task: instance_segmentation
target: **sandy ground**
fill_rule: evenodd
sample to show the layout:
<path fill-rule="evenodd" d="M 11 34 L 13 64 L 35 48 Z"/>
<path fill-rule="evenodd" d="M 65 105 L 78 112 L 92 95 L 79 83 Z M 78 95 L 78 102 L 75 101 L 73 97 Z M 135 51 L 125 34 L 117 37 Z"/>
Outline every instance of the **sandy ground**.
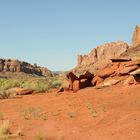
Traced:
<path fill-rule="evenodd" d="M 76 93 L 69 92 L 65 92 L 59 95 L 55 93 L 41 94 L 30 95 L 12 99 L 0 100 L 0 113 L 4 114 L 4 119 L 9 121 L 13 132 L 20 128 L 24 136 L 21 138 L 17 138 L 16 140 L 20 139 L 29 140 L 35 140 L 35 136 L 39 132 L 46 135 L 48 139 L 46 140 L 140 140 L 140 85 L 126 87 L 119 85 L 114 86 L 101 89 L 88 88 L 80 90 Z M 26 119 L 22 112 L 26 110 L 32 107 L 36 110 L 40 107 L 42 115 L 41 116 L 29 117 L 29 119 Z"/>

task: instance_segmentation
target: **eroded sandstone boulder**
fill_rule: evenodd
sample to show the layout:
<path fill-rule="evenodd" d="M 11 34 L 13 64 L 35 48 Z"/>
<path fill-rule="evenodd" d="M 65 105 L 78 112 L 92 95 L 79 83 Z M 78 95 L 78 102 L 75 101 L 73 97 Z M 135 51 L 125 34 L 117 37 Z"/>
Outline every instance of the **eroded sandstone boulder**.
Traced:
<path fill-rule="evenodd" d="M 135 75 L 133 76 L 137 75 L 140 75 L 140 68 L 130 73 L 130 75 Z"/>
<path fill-rule="evenodd" d="M 31 89 L 18 88 L 16 90 L 15 88 L 16 94 L 17 95 L 28 95 L 33 93 L 33 90 Z"/>
<path fill-rule="evenodd" d="M 74 91 L 78 91 L 77 90 L 91 86 L 92 86 L 92 83 L 91 82 L 94 76 L 93 74 L 87 71 L 86 72 L 78 77 L 72 72 L 69 72 L 67 75 L 67 76 L 69 83 L 69 89 Z"/>
<path fill-rule="evenodd" d="M 130 72 L 135 70 L 139 68 L 139 66 L 137 65 L 133 65 L 135 66 L 124 67 L 122 70 L 118 71 L 118 75 L 126 75 L 130 73 Z"/>
<path fill-rule="evenodd" d="M 76 91 L 80 90 L 80 81 L 79 80 L 75 80 L 72 85 L 72 88 L 74 92 L 78 92 Z"/>
<path fill-rule="evenodd" d="M 109 67 L 102 69 L 98 71 L 97 76 L 103 78 L 103 79 L 109 77 L 110 76 L 115 72 L 114 69 L 112 69 Z"/>
<path fill-rule="evenodd" d="M 134 76 L 130 76 L 124 81 L 124 85 L 130 86 L 129 85 L 137 84 L 137 82 Z"/>
<path fill-rule="evenodd" d="M 119 79 L 115 79 L 111 78 L 112 79 L 109 79 L 105 81 L 104 82 L 103 84 L 107 86 L 111 86 L 116 84 L 121 81 Z"/>
<path fill-rule="evenodd" d="M 104 80 L 102 80 L 104 79 L 98 76 L 95 76 L 92 80 L 91 82 L 93 86 L 96 86 L 101 84 L 101 82 L 102 84 Z"/>

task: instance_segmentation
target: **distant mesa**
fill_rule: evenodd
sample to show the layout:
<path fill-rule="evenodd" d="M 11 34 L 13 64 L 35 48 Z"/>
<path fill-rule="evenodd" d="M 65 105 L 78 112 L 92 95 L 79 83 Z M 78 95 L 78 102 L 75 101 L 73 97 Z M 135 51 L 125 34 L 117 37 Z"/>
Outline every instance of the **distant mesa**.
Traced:
<path fill-rule="evenodd" d="M 33 65 L 29 63 L 22 61 L 10 59 L 0 59 L 0 72 L 18 72 L 16 73 L 23 72 L 29 74 L 34 74 L 40 76 L 52 76 L 52 72 L 46 68 L 38 66 L 35 64 Z"/>

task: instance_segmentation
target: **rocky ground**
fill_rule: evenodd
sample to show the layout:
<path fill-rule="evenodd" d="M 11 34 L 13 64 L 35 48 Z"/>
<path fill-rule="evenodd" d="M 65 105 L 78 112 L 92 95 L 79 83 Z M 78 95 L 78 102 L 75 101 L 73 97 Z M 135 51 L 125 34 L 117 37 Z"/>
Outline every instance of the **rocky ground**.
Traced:
<path fill-rule="evenodd" d="M 40 94 L 21 96 L 12 99 L 0 100 L 0 111 L 3 116 L 3 120 L 9 120 L 11 127 L 11 131 L 14 132 L 20 128 L 23 134 L 23 138 L 16 138 L 18 139 L 30 140 L 34 140 L 39 131 L 42 135 L 46 135 L 48 139 L 46 140 L 87 140 L 125 140 L 139 140 L 140 136 L 140 96 L 139 92 L 140 88 L 140 85 L 122 86 L 122 82 L 118 84 L 110 87 L 106 87 L 101 89 L 95 89 L 94 87 L 90 87 L 77 91 L 79 92 L 74 93 L 71 91 L 60 93 L 53 92 L 48 94 Z"/>

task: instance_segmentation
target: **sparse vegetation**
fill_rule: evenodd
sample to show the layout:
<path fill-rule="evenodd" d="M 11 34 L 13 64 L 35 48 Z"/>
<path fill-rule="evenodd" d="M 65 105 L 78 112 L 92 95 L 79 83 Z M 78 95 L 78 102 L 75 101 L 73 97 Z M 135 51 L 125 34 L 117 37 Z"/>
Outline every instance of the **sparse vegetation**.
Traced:
<path fill-rule="evenodd" d="M 21 137 L 24 135 L 21 133 L 21 129 L 18 129 L 16 133 L 13 134 L 11 133 L 9 121 L 2 121 L 2 123 L 0 125 L 0 140 L 8 140 L 10 138 L 15 139 L 13 138 Z"/>
<path fill-rule="evenodd" d="M 0 99 L 7 99 L 11 97 L 15 96 L 15 91 L 13 90 L 1 90 L 0 93 Z"/>
<path fill-rule="evenodd" d="M 76 113 L 74 112 L 69 112 L 68 115 L 71 119 L 72 118 L 76 117 Z"/>
<path fill-rule="evenodd" d="M 60 88 L 63 84 L 64 86 L 63 81 L 67 80 L 65 76 L 56 76 L 54 77 L 32 77 L 29 79 L 30 78 L 24 79 L 0 79 L 0 99 L 6 99 L 14 95 L 15 95 L 14 87 L 15 88 L 20 88 L 31 89 L 35 92 L 39 93 L 40 92 L 49 92 L 51 88 Z M 12 89 L 14 90 L 11 90 Z"/>
<path fill-rule="evenodd" d="M 23 109 L 21 113 L 21 114 L 25 120 L 36 119 L 48 120 L 47 119 L 47 115 L 43 113 L 42 114 L 42 109 L 38 107 L 37 108 L 33 107 L 29 107 L 24 109 Z"/>
<path fill-rule="evenodd" d="M 5 137 L 9 137 L 7 136 L 11 134 L 10 129 L 9 121 L 3 121 L 1 125 L 0 126 L 0 139 Z"/>
<path fill-rule="evenodd" d="M 92 116 L 93 117 L 97 117 L 98 113 L 96 109 L 95 109 L 91 103 L 89 103 L 88 102 L 87 107 L 90 112 Z"/>
<path fill-rule="evenodd" d="M 43 133 L 39 132 L 35 135 L 35 136 L 34 140 L 48 140 L 47 136 Z"/>

